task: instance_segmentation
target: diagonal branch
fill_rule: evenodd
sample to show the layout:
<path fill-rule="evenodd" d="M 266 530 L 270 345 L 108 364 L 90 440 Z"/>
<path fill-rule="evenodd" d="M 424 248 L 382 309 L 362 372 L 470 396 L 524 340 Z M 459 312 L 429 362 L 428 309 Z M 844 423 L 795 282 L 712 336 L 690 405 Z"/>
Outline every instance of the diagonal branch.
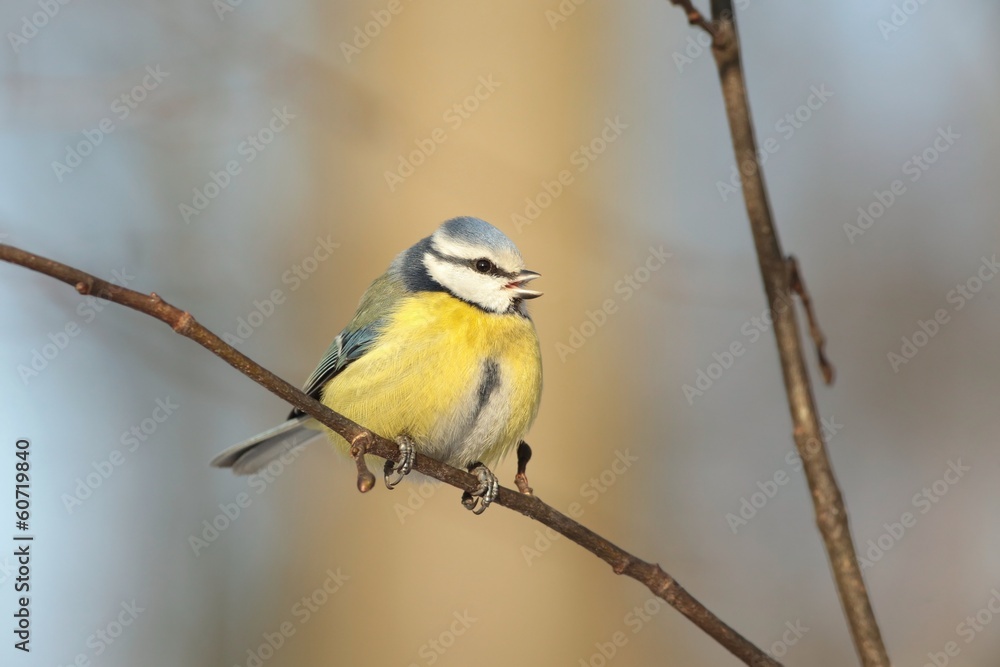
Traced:
<path fill-rule="evenodd" d="M 29 268 L 74 286 L 82 294 L 90 294 L 134 309 L 167 323 L 178 333 L 195 341 L 262 386 L 332 429 L 351 443 L 359 463 L 358 488 L 363 491 L 370 489 L 374 479 L 363 463 L 363 453 L 373 454 L 394 461 L 398 459 L 398 444 L 378 436 L 320 403 L 246 357 L 197 322 L 190 314 L 171 305 L 154 293 L 148 295 L 109 283 L 85 272 L 4 244 L 0 244 L 0 259 Z M 723 622 L 682 587 L 676 580 L 657 565 L 639 559 L 533 496 L 501 487 L 495 502 L 535 520 L 555 530 L 611 565 L 614 572 L 628 576 L 647 586 L 651 592 L 667 602 L 746 664 L 755 667 L 781 667 L 778 663 Z M 475 476 L 419 454 L 415 458 L 413 469 L 465 491 L 474 491 L 479 482 Z M 520 456 L 530 457 L 530 448 Z"/>
<path fill-rule="evenodd" d="M 741 169 L 742 188 L 767 298 L 774 317 L 774 328 L 793 425 L 793 437 L 804 464 L 804 469 L 814 503 L 816 519 L 832 568 L 837 588 L 861 663 L 867 667 L 887 667 L 890 663 L 867 593 L 849 529 L 847 511 L 828 456 L 805 363 L 794 309 L 785 307 L 794 291 L 800 295 L 807 313 L 821 368 L 828 383 L 833 380 L 833 370 L 824 354 L 824 340 L 816 322 L 812 307 L 794 259 L 784 256 L 775 227 L 760 164 L 750 173 Z M 732 0 L 711 0 L 713 47 L 734 148 L 736 156 L 758 154 L 746 90 Z M 690 3 L 670 0 L 685 7 L 692 24 Z"/>

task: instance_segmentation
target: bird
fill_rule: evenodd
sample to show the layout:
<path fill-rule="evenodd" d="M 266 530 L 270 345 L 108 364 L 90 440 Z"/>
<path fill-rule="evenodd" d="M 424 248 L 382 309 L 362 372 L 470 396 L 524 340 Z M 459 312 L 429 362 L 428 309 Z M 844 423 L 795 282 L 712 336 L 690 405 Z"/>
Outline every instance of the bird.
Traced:
<path fill-rule="evenodd" d="M 400 453 L 399 462 L 385 462 L 384 482 L 392 490 L 411 471 L 415 452 L 474 473 L 479 482 L 475 491 L 463 494 L 462 505 L 479 515 L 496 499 L 500 484 L 490 468 L 521 442 L 538 414 L 542 385 L 540 341 L 525 302 L 543 294 L 525 286 L 541 275 L 526 268 L 517 246 L 498 228 L 476 217 L 455 217 L 444 222 L 433 232 L 396 256 L 386 272 L 374 280 L 363 295 L 353 319 L 334 340 L 304 385 L 304 392 L 370 430 L 397 443 Z M 246 476 L 260 471 L 271 461 L 311 442 L 322 432 L 344 452 L 350 448 L 345 439 L 296 408 L 284 423 L 225 450 L 210 463 Z"/>

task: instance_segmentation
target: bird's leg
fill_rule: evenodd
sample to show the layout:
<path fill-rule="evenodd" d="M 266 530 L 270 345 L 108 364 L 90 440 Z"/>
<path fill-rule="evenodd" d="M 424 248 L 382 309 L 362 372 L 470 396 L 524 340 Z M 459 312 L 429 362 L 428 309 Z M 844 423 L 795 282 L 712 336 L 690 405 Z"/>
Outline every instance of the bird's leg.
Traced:
<path fill-rule="evenodd" d="M 477 515 L 482 514 L 497 497 L 499 490 L 499 482 L 495 474 L 490 471 L 482 462 L 475 462 L 468 466 L 467 470 L 478 478 L 479 484 L 476 490 L 472 492 L 466 491 L 462 497 L 462 505 Z"/>
<path fill-rule="evenodd" d="M 533 490 L 530 486 L 526 474 L 526 467 L 532 456 L 532 451 L 528 443 L 521 441 L 517 449 L 518 468 L 515 478 L 515 483 L 518 489 L 522 494 L 529 495 L 533 495 Z"/>
<path fill-rule="evenodd" d="M 390 460 L 386 460 L 384 470 L 384 479 L 387 488 L 391 490 L 400 483 L 405 476 L 411 472 L 415 453 L 415 447 L 414 443 L 410 437 L 406 435 L 401 435 L 396 439 L 400 454 L 400 458 L 398 462 L 394 462 Z"/>

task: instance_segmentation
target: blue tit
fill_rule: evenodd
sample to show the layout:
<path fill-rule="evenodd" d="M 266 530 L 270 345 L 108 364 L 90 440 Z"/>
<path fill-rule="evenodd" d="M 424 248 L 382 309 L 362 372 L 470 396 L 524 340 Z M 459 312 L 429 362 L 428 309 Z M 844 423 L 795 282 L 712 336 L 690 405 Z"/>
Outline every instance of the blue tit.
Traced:
<path fill-rule="evenodd" d="M 357 423 L 399 444 L 400 462 L 386 461 L 385 482 L 390 489 L 410 471 L 414 451 L 470 471 L 481 480 L 477 492 L 464 496 L 462 504 L 480 514 L 495 499 L 499 485 L 489 467 L 521 442 L 536 416 L 540 400 L 542 375 L 539 339 L 524 302 L 542 295 L 525 285 L 540 275 L 525 268 L 520 252 L 508 237 L 485 221 L 468 216 L 447 220 L 432 234 L 398 255 L 385 273 L 376 279 L 364 294 L 352 321 L 335 339 L 305 384 L 304 391 Z M 299 411 L 294 409 L 285 423 L 220 453 L 211 465 L 231 469 L 238 474 L 253 474 L 278 457 L 306 444 L 323 430 L 334 444 L 346 452 L 349 444 L 340 436 Z"/>

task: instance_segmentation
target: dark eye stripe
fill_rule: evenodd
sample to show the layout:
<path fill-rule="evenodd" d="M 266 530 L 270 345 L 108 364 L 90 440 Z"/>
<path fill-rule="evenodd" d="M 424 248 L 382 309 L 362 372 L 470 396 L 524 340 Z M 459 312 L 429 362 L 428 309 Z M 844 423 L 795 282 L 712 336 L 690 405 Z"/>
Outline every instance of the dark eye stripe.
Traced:
<path fill-rule="evenodd" d="M 472 260 L 468 260 L 468 265 L 477 272 L 485 275 L 489 275 L 511 279 L 515 278 L 515 274 L 510 272 L 504 271 L 495 265 L 490 259 L 480 257 Z M 489 264 L 489 268 L 484 271 L 479 268 L 480 262 L 486 262 Z"/>
<path fill-rule="evenodd" d="M 423 251 L 429 253 L 438 259 L 455 265 L 466 266 L 483 275 L 490 275 L 498 277 L 503 277 L 512 280 L 516 277 L 517 273 L 505 271 L 496 266 L 489 258 L 482 257 L 471 259 L 467 259 L 444 255 L 428 243 L 427 247 Z M 492 269 L 484 273 L 478 271 L 476 267 L 476 263 L 484 259 L 493 265 Z"/>

